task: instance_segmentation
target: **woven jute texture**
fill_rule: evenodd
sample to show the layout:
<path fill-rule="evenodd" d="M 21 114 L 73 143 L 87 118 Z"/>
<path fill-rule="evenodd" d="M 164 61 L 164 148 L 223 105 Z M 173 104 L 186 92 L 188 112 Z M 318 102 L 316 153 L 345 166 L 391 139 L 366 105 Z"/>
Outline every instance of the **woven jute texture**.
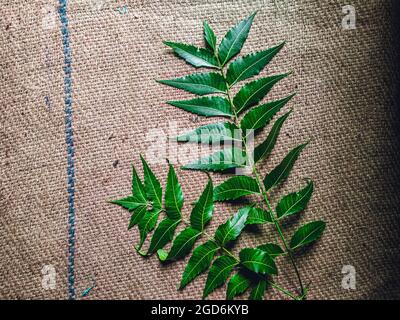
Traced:
<path fill-rule="evenodd" d="M 181 132 L 216 120 L 197 118 L 164 102 L 188 98 L 190 94 L 159 84 L 154 79 L 166 79 L 186 75 L 196 70 L 175 57 L 162 43 L 163 39 L 203 45 L 201 22 L 207 18 L 220 39 L 230 27 L 254 11 L 259 10 L 242 54 L 273 46 L 285 40 L 285 47 L 261 75 L 266 75 L 293 70 L 293 74 L 275 87 L 266 99 L 282 97 L 294 91 L 298 93 L 289 105 L 295 110 L 283 127 L 274 152 L 259 168 L 263 175 L 272 169 L 293 146 L 311 140 L 296 164 L 288 181 L 270 196 L 274 204 L 284 194 L 304 186 L 306 177 L 315 180 L 315 192 L 306 212 L 284 225 L 284 232 L 289 236 L 301 224 L 317 219 L 326 220 L 327 228 L 321 240 L 297 259 L 305 283 L 310 285 L 309 299 L 385 299 L 400 298 L 399 223 L 398 210 L 400 206 L 398 154 L 394 83 L 400 78 L 394 63 L 398 55 L 392 44 L 394 37 L 390 24 L 392 6 L 390 0 L 352 1 L 357 15 L 356 30 L 343 30 L 341 25 L 345 1 L 165 1 L 70 1 L 68 11 L 73 71 L 73 120 L 76 176 L 75 193 L 76 219 L 76 240 L 75 265 L 77 296 L 91 284 L 90 278 L 95 277 L 97 287 L 89 294 L 92 299 L 199 299 L 207 276 L 203 274 L 181 291 L 176 290 L 187 259 L 163 266 L 155 256 L 143 259 L 133 249 L 139 238 L 137 230 L 127 231 L 129 213 L 105 201 L 130 194 L 131 163 L 141 172 L 139 153 L 150 159 L 155 147 L 162 148 L 174 125 Z M 1 122 L 0 259 L 0 298 L 27 299 L 67 299 L 67 156 L 65 143 L 63 49 L 56 1 L 3 1 L 0 7 L 0 118 Z M 177 162 L 176 168 L 185 196 L 184 216 L 190 213 L 190 203 L 198 197 L 208 179 L 204 173 L 181 171 Z M 278 239 L 272 227 L 262 227 L 242 234 L 233 251 Z M 274 280 L 293 291 L 298 285 L 289 261 L 279 259 L 280 275 Z M 237 206 L 216 204 L 214 217 L 208 228 L 210 234 L 236 210 Z M 173 152 L 168 150 L 149 164 L 165 186 L 167 167 L 165 158 L 173 158 Z M 56 289 L 47 291 L 42 286 L 42 267 L 50 264 L 56 268 Z M 356 269 L 356 290 L 342 289 L 342 267 L 350 264 Z M 180 165 L 195 147 L 178 146 Z M 223 299 L 226 291 L 222 288 L 215 291 L 209 298 Z M 284 298 L 270 288 L 266 295 L 269 300 Z M 215 185 L 223 180 L 221 174 L 213 174 Z"/>

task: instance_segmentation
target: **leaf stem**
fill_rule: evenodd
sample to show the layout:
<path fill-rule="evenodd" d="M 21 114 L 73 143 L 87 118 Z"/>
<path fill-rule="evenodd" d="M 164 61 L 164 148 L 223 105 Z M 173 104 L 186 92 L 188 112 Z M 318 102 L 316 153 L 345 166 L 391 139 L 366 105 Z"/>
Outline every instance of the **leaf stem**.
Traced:
<path fill-rule="evenodd" d="M 295 272 L 299 283 L 301 293 L 299 294 L 304 297 L 304 288 L 301 277 L 294 258 L 292 251 L 288 245 L 281 228 L 279 223 L 275 216 L 267 196 L 267 192 L 264 185 L 259 177 L 254 161 L 251 159 L 251 168 L 254 175 L 256 179 L 258 185 L 261 191 L 266 205 L 271 214 L 272 219 L 287 253 L 293 266 Z M 233 102 L 231 98 L 230 91 L 231 86 L 227 82 L 223 67 L 220 62 L 218 56 L 217 58 L 219 65 L 219 69 L 227 87 L 227 95 L 229 102 L 231 106 L 231 109 L 234 114 L 234 122 L 240 130 L 240 124 L 238 120 L 238 116 Z M 246 139 L 242 137 L 242 141 L 246 150 L 246 154 L 250 154 L 246 143 Z"/>

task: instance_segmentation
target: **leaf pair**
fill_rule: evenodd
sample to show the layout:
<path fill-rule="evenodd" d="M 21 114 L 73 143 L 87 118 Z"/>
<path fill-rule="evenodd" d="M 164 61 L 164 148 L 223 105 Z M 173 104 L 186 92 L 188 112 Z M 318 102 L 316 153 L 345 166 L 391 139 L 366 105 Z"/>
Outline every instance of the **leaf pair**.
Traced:
<path fill-rule="evenodd" d="M 212 195 L 213 189 L 213 185 L 210 178 L 203 192 L 192 210 L 190 217 L 190 226 L 189 226 L 178 234 L 174 240 L 171 249 L 167 254 L 165 250 L 158 250 L 158 255 L 161 261 L 170 260 L 174 260 L 185 257 L 189 253 L 198 237 L 202 234 L 205 226 L 211 219 L 214 206 L 213 205 L 213 199 Z"/>
<path fill-rule="evenodd" d="M 191 257 L 189 260 L 182 277 L 180 289 L 184 288 L 187 284 L 200 274 L 209 268 L 217 252 L 226 246 L 230 242 L 236 240 L 244 228 L 248 213 L 250 207 L 246 207 L 241 209 L 226 222 L 218 227 L 213 238 L 195 248 Z M 230 255 L 224 255 L 217 258 L 212 265 L 207 278 L 203 294 L 203 298 L 207 296 L 218 287 L 224 283 L 234 267 L 239 264 L 239 261 Z"/>
<path fill-rule="evenodd" d="M 209 49 L 198 48 L 194 46 L 175 42 L 165 41 L 164 43 L 173 49 L 176 54 L 190 64 L 196 67 L 221 68 L 232 58 L 239 53 L 248 35 L 253 20 L 256 13 L 242 21 L 230 30 L 228 32 L 222 40 L 218 49 L 217 46 L 217 40 L 215 34 L 207 22 L 203 22 L 204 33 L 204 37 Z"/>
<path fill-rule="evenodd" d="M 249 248 L 242 249 L 239 255 L 242 268 L 235 274 L 231 278 L 228 283 L 226 297 L 228 299 L 232 299 L 248 290 L 251 286 L 253 287 L 249 297 L 252 300 L 259 300 L 263 299 L 267 285 L 267 276 L 277 274 L 277 268 L 273 258 L 284 253 L 282 249 L 277 244 L 269 243 L 253 249 Z"/>

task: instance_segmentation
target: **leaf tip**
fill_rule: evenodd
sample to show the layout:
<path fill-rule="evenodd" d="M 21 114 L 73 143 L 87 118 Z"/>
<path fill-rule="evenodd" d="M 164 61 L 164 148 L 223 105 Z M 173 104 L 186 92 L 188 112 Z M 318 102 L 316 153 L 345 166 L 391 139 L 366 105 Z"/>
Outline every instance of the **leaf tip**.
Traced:
<path fill-rule="evenodd" d="M 173 43 L 174 42 L 168 41 L 163 41 L 163 44 L 168 45 L 166 46 L 172 47 Z"/>
<path fill-rule="evenodd" d="M 186 284 L 183 280 L 182 278 L 180 285 L 178 286 L 178 290 L 183 290 L 185 288 Z"/>
<path fill-rule="evenodd" d="M 259 9 L 256 10 L 252 13 L 250 17 L 253 18 L 257 15 L 256 14 L 261 10 Z"/>
<path fill-rule="evenodd" d="M 301 145 L 303 147 L 300 149 L 304 149 L 311 141 L 312 140 L 308 140 Z"/>
<path fill-rule="evenodd" d="M 158 251 L 157 249 L 157 254 L 160 261 L 162 261 L 162 262 L 167 260 L 168 254 L 164 249 L 159 249 Z"/>
<path fill-rule="evenodd" d="M 288 72 L 284 74 L 284 77 L 287 77 L 293 74 L 294 72 L 294 70 L 289 70 Z"/>
<path fill-rule="evenodd" d="M 147 253 L 141 250 L 142 245 L 140 244 L 136 245 L 134 247 L 138 254 L 140 254 L 142 256 L 146 256 L 147 254 Z"/>

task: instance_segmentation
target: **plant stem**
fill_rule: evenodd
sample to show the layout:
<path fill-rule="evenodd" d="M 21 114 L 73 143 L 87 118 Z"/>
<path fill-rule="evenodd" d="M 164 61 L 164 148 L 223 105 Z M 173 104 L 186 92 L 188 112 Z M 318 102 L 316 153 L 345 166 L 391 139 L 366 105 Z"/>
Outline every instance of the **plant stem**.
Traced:
<path fill-rule="evenodd" d="M 286 240 L 284 236 L 279 223 L 274 214 L 271 206 L 268 200 L 266 193 L 265 188 L 259 177 L 258 173 L 254 165 L 253 167 L 253 172 L 260 189 L 261 189 L 265 202 L 267 205 L 268 210 L 271 212 L 271 216 L 274 224 L 278 232 L 283 244 L 292 264 L 299 282 L 301 293 L 300 291 L 300 295 L 304 295 L 304 288 L 300 274 L 300 273 L 295 262 L 292 251 L 288 245 Z"/>
<path fill-rule="evenodd" d="M 255 164 L 251 157 L 251 168 L 256 180 L 259 187 L 261 191 L 266 205 L 271 214 L 272 219 L 275 226 L 282 242 L 289 257 L 294 269 L 299 283 L 300 289 L 300 295 L 303 296 L 304 294 L 304 288 L 300 274 L 294 259 L 292 251 L 288 245 L 281 228 L 279 222 L 276 218 L 269 201 L 267 196 L 267 192 L 264 185 L 259 177 Z M 240 130 L 240 124 L 238 120 L 238 116 L 230 94 L 230 87 L 227 81 L 223 68 L 220 63 L 218 57 L 217 57 L 220 67 L 219 69 L 227 87 L 227 95 L 231 108 L 231 109 L 234 114 L 234 122 Z M 246 154 L 250 154 L 246 143 L 246 139 L 242 137 L 242 141 L 244 145 L 246 150 Z"/>

